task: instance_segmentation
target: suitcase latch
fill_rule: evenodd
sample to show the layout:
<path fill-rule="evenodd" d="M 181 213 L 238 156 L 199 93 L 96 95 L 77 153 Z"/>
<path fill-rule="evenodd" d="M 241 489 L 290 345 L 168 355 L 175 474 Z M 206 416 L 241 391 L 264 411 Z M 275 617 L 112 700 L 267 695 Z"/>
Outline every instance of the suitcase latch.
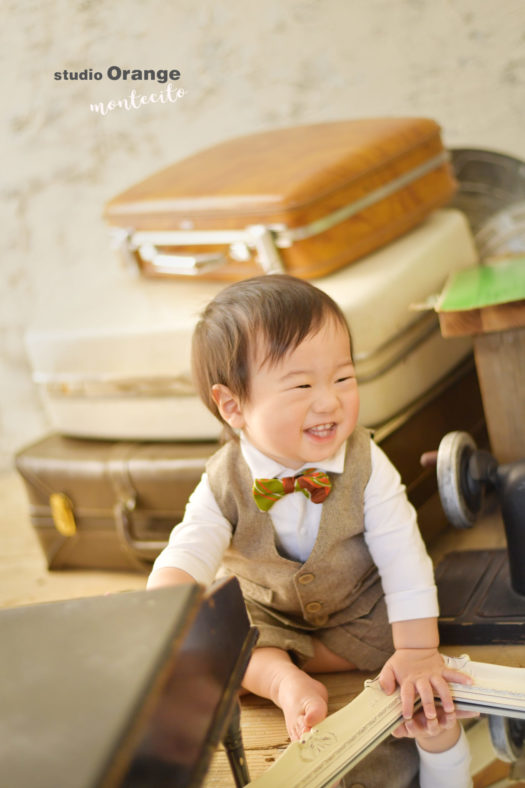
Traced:
<path fill-rule="evenodd" d="M 73 510 L 73 505 L 69 498 L 63 493 L 52 493 L 49 498 L 52 518 L 57 531 L 65 537 L 70 537 L 76 534 L 77 528 Z"/>

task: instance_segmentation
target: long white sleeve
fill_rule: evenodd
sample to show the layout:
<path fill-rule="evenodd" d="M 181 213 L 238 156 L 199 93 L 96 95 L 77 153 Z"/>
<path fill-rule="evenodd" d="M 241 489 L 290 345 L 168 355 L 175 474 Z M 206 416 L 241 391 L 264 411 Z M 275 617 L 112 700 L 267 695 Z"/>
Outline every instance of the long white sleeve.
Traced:
<path fill-rule="evenodd" d="M 417 525 L 416 513 L 406 496 L 405 488 L 397 471 L 381 449 L 372 442 L 372 473 L 365 492 L 365 540 L 381 577 L 390 622 L 437 616 L 438 612 L 437 592 L 433 574 L 433 567 Z"/>
<path fill-rule="evenodd" d="M 471 754 L 465 733 L 462 728 L 460 737 L 456 745 L 443 753 L 430 753 L 417 746 L 420 759 L 420 788 L 471 788 L 473 782 L 470 773 Z"/>

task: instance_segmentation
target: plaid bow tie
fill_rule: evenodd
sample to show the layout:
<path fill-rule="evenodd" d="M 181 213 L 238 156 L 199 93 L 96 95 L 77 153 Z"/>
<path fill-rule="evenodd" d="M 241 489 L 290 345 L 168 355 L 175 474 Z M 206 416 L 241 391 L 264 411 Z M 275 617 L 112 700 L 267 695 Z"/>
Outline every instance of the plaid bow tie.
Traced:
<path fill-rule="evenodd" d="M 263 511 L 268 511 L 275 502 L 287 494 L 299 491 L 316 503 L 322 503 L 330 493 L 332 485 L 327 474 L 314 468 L 309 468 L 294 477 L 264 479 L 255 479 L 252 491 L 257 507 Z"/>

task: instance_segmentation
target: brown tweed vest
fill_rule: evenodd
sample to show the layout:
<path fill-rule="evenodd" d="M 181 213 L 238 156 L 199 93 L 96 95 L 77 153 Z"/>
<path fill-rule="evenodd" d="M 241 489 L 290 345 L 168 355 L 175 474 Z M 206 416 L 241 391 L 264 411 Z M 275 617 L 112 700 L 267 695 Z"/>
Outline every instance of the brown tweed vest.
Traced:
<path fill-rule="evenodd" d="M 219 507 L 234 529 L 231 543 L 222 563 L 225 569 L 238 577 L 245 597 L 269 610 L 284 623 L 305 629 L 340 625 L 366 614 L 382 595 L 378 574 L 363 537 L 363 510 L 364 492 L 371 470 L 369 431 L 357 426 L 347 443 L 345 466 L 342 474 L 331 474 L 333 490 L 323 505 L 318 536 L 310 556 L 303 564 L 278 554 L 270 515 L 256 508 L 251 491 L 253 480 L 236 441 L 230 441 L 208 460 L 207 470 L 210 486 Z"/>

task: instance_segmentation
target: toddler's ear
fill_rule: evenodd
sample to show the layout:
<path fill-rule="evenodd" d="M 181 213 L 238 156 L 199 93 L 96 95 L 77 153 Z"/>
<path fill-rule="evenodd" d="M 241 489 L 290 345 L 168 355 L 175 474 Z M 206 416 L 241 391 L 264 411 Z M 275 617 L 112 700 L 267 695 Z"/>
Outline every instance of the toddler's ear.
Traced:
<path fill-rule="evenodd" d="M 234 429 L 241 429 L 244 425 L 244 420 L 240 403 L 239 398 L 231 392 L 227 386 L 222 384 L 213 384 L 211 391 L 212 397 L 215 402 L 222 417 L 227 424 Z"/>

